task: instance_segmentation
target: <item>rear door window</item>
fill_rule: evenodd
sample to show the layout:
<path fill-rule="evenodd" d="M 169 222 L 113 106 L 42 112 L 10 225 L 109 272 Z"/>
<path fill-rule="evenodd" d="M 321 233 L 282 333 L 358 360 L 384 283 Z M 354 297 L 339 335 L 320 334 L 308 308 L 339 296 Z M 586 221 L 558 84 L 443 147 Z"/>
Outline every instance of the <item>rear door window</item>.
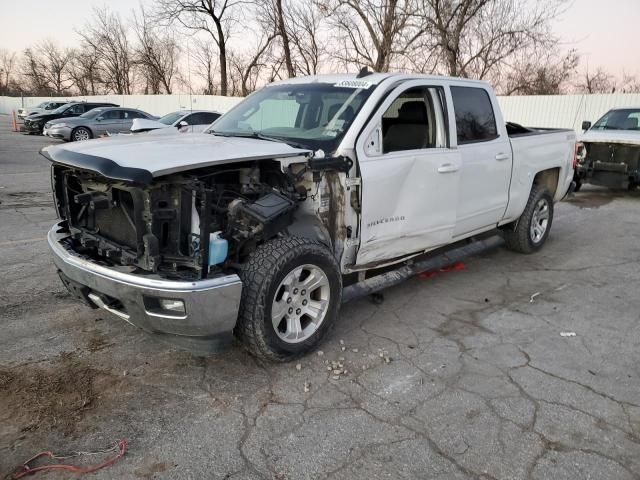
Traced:
<path fill-rule="evenodd" d="M 491 100 L 487 91 L 481 88 L 452 86 L 451 88 L 457 129 L 457 139 L 459 145 L 471 143 L 489 141 L 498 138 L 496 122 Z"/>

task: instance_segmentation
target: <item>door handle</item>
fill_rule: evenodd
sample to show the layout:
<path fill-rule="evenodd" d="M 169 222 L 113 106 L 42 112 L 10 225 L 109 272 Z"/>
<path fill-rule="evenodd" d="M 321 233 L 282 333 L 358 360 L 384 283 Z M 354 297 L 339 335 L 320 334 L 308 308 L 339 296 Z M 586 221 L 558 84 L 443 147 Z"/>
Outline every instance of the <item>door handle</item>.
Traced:
<path fill-rule="evenodd" d="M 450 163 L 445 163 L 447 164 L 443 164 L 437 169 L 438 173 L 452 173 L 458 171 L 459 167 Z"/>
<path fill-rule="evenodd" d="M 501 153 L 503 152 L 496 154 L 495 159 L 498 161 L 502 161 L 507 160 L 509 159 L 509 155 L 506 153 Z"/>

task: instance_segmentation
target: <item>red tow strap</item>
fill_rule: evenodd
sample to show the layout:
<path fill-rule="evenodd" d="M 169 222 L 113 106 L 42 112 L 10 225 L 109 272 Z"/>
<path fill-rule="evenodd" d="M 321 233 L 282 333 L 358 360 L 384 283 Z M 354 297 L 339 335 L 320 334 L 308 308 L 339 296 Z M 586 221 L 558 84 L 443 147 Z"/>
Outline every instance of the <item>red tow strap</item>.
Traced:
<path fill-rule="evenodd" d="M 64 470 L 82 474 L 91 473 L 110 465 L 114 463 L 118 460 L 123 457 L 126 451 L 128 443 L 127 439 L 122 439 L 117 444 L 119 451 L 116 455 L 99 464 L 91 466 L 83 467 L 67 464 L 48 464 L 30 468 L 29 464 L 42 457 L 48 457 L 53 459 L 68 458 L 57 455 L 50 451 L 46 451 L 39 453 L 28 460 L 15 470 L 11 478 L 14 480 L 42 471 L 55 470 Z"/>

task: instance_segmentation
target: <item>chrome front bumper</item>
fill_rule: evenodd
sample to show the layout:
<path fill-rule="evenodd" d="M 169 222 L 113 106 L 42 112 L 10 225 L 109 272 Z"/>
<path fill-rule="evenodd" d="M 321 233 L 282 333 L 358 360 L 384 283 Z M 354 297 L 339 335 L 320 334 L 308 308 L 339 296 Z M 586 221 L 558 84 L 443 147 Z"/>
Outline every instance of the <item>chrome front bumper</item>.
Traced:
<path fill-rule="evenodd" d="M 101 308 L 146 331 L 160 334 L 160 338 L 197 353 L 204 354 L 220 350 L 229 344 L 236 321 L 242 287 L 239 277 L 235 274 L 197 281 L 169 281 L 154 275 L 131 274 L 128 267 L 106 267 L 80 257 L 68 247 L 65 240 L 69 235 L 60 224 L 55 224 L 48 234 L 48 243 L 53 255 L 54 262 L 59 271 L 61 279 L 73 295 L 85 301 L 94 308 Z M 180 300 L 184 303 L 184 312 L 173 312 L 159 308 L 159 299 Z"/>
<path fill-rule="evenodd" d="M 71 127 L 57 127 L 53 126 L 48 128 L 46 126 L 43 130 L 43 135 L 48 136 L 52 138 L 65 140 L 69 141 L 71 137 Z"/>

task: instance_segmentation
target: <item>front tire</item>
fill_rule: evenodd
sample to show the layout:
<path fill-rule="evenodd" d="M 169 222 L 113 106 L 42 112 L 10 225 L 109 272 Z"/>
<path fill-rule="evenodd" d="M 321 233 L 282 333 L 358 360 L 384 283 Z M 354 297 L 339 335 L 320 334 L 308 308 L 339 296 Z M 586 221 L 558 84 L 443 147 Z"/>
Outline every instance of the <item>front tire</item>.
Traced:
<path fill-rule="evenodd" d="M 545 243 L 552 225 L 554 209 L 552 195 L 546 188 L 540 185 L 534 184 L 531 191 L 525 210 L 515 224 L 508 227 L 504 230 L 504 237 L 507 248 L 516 252 L 528 254 L 538 251 Z"/>
<path fill-rule="evenodd" d="M 321 244 L 310 240 L 294 237 L 283 237 L 266 242 L 255 250 L 239 274 L 243 284 L 242 296 L 237 324 L 234 333 L 251 354 L 262 359 L 273 361 L 290 361 L 314 349 L 321 341 L 336 321 L 341 300 L 342 280 L 339 267 L 333 255 Z"/>
<path fill-rule="evenodd" d="M 92 138 L 92 134 L 90 130 L 84 127 L 79 127 L 75 129 L 71 133 L 70 137 L 70 141 L 84 141 L 88 140 Z"/>

